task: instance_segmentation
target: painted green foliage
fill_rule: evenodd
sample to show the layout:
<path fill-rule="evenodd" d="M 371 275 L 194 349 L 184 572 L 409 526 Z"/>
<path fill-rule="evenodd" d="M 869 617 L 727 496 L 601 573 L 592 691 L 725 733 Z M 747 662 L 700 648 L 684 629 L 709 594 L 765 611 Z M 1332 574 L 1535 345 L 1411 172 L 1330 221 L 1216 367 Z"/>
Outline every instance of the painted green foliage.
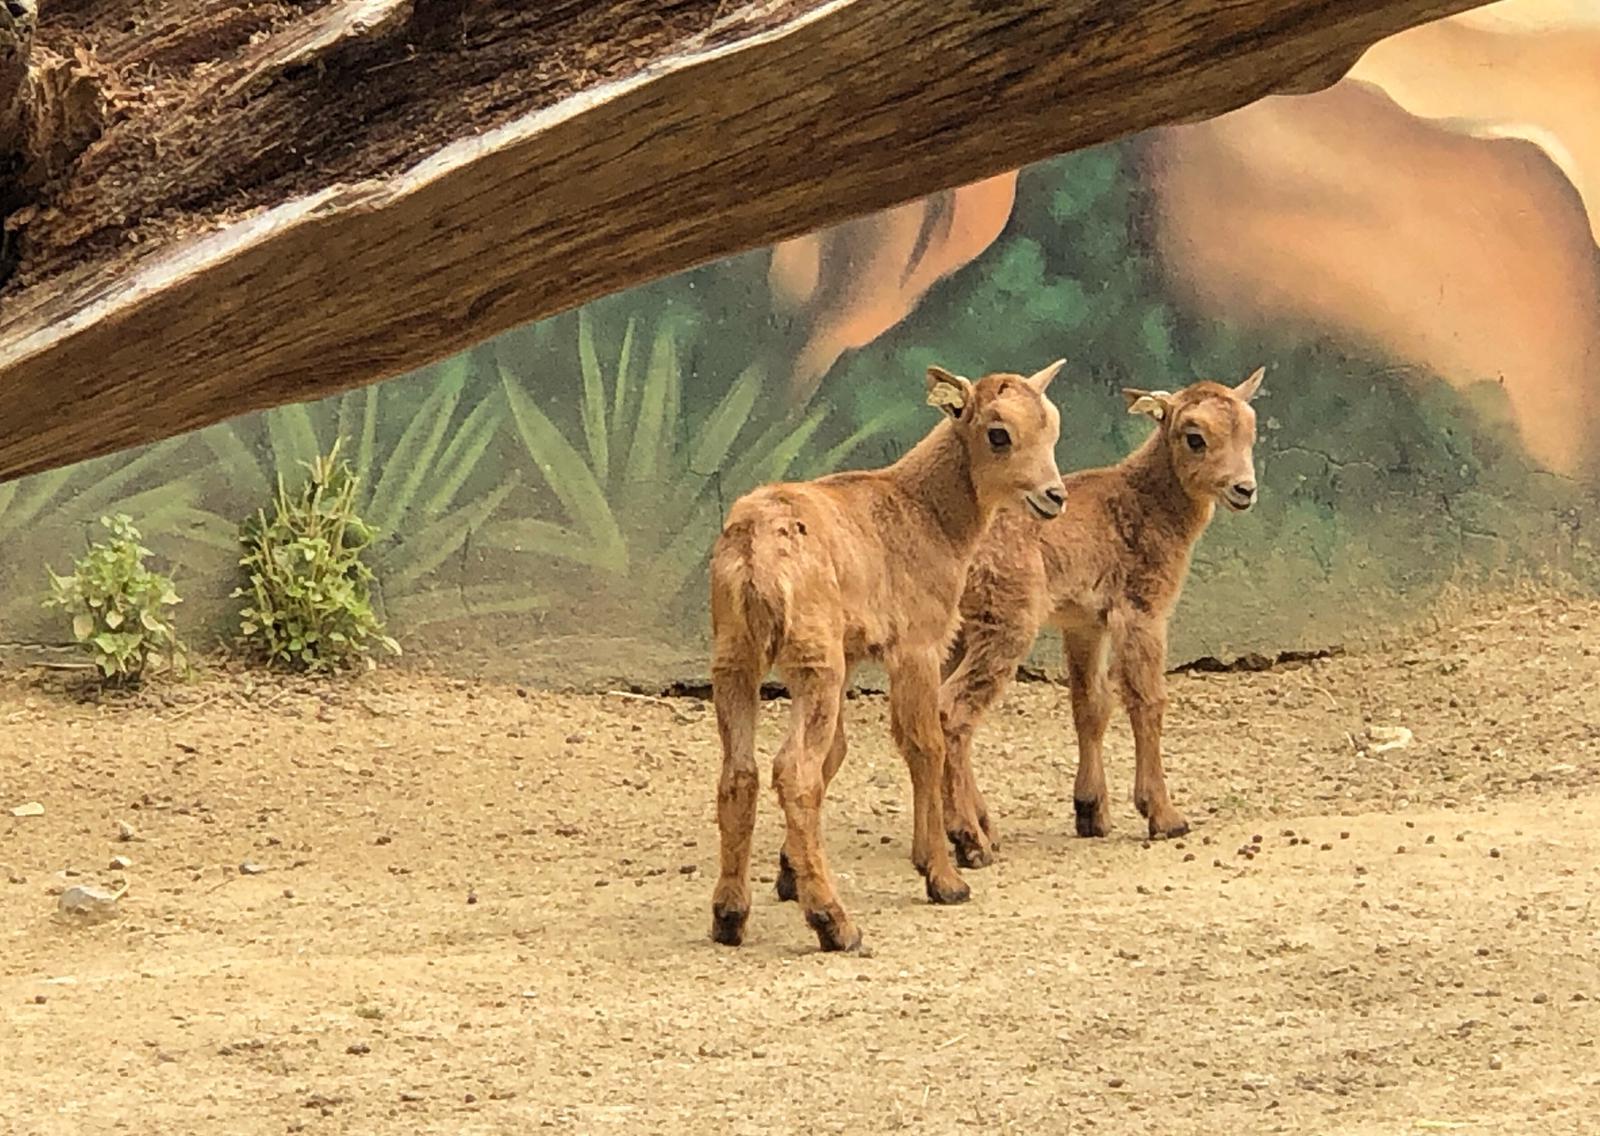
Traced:
<path fill-rule="evenodd" d="M 1460 395 L 1430 378 L 1292 330 L 1254 335 L 1194 318 L 1172 301 L 1143 233 L 1148 197 L 1139 180 L 1137 139 L 1024 170 L 1010 222 L 986 253 L 932 290 L 910 316 L 869 346 L 840 359 L 808 406 L 787 403 L 782 373 L 793 338 L 771 310 L 761 252 L 635 289 L 508 335 L 413 375 L 316 404 L 283 408 L 122 456 L 0 487 L 0 582 L 20 536 L 42 527 L 58 542 L 107 509 L 134 515 L 180 576 L 233 580 L 238 521 L 272 500 L 276 484 L 341 439 L 357 485 L 352 505 L 374 528 L 370 553 L 381 604 L 402 632 L 474 614 L 528 615 L 537 634 L 701 635 L 705 557 L 729 502 L 760 482 L 890 461 L 933 423 L 920 401 L 921 373 L 932 362 L 960 371 L 1023 370 L 1065 356 L 1070 380 L 1051 387 L 1063 410 L 1062 466 L 1074 469 L 1118 460 L 1149 427 L 1123 413 L 1118 386 L 1173 387 L 1203 376 L 1233 382 L 1267 364 L 1257 468 L 1264 492 L 1256 512 L 1215 525 L 1197 554 L 1196 588 L 1223 603 L 1262 603 L 1262 583 L 1294 596 L 1314 581 L 1331 599 L 1378 587 L 1409 595 L 1465 568 L 1517 568 L 1550 562 L 1593 583 L 1600 574 L 1579 520 L 1593 509 L 1593 489 L 1532 471 L 1506 427 L 1497 389 Z M 1225 593 L 1248 584 L 1249 601 Z"/>

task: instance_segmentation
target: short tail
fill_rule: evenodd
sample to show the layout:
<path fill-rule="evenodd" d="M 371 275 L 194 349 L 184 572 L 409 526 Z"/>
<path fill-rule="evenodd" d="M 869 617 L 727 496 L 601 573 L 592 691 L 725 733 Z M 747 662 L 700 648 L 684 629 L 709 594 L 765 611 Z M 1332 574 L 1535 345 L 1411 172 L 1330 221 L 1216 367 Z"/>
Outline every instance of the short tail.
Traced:
<path fill-rule="evenodd" d="M 759 532 L 755 521 L 742 521 L 729 526 L 718 539 L 711 566 L 713 635 L 720 649 L 736 647 L 753 655 L 764 671 L 776 656 L 786 635 L 793 596 L 790 558 L 783 543 L 787 534 L 780 528 L 773 532 Z"/>

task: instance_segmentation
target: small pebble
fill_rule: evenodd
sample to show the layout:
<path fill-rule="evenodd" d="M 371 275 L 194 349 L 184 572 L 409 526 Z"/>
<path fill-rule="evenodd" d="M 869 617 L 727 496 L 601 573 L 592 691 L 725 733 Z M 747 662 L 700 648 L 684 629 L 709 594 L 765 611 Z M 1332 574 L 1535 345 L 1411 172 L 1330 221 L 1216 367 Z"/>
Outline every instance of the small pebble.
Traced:
<path fill-rule="evenodd" d="M 119 842 L 130 842 L 136 839 L 136 832 L 127 822 L 119 820 L 117 823 L 118 831 L 117 838 Z"/>
<path fill-rule="evenodd" d="M 1185 862 L 1193 862 L 1196 858 L 1195 853 L 1189 852 L 1184 855 L 1183 860 Z"/>
<path fill-rule="evenodd" d="M 1425 839 L 1425 844 L 1431 845 L 1435 843 L 1435 837 L 1430 834 Z"/>
<path fill-rule="evenodd" d="M 1119 1077 L 1113 1077 L 1107 1081 L 1109 1087 L 1113 1089 L 1118 1089 L 1124 1086 L 1125 1080 Z"/>
<path fill-rule="evenodd" d="M 1497 1071 L 1503 1069 L 1503 1059 L 1498 1053 L 1490 1056 L 1488 1063 L 1489 1069 Z"/>
<path fill-rule="evenodd" d="M 108 865 L 109 869 L 115 871 L 125 871 L 132 866 L 132 860 L 125 856 L 118 855 L 111 858 Z"/>
<path fill-rule="evenodd" d="M 266 869 L 261 865 L 252 861 L 245 861 L 239 865 L 238 870 L 241 875 L 258 875 L 263 873 Z"/>
<path fill-rule="evenodd" d="M 698 865 L 691 863 L 687 863 L 680 866 L 679 873 L 683 875 L 694 875 L 698 870 Z"/>
<path fill-rule="evenodd" d="M 287 899 L 293 899 L 295 896 L 295 891 L 291 888 L 284 888 L 282 892 L 283 897 Z"/>
<path fill-rule="evenodd" d="M 374 838 L 374 844 L 379 846 L 391 844 L 392 840 L 392 836 L 388 834 L 381 834 Z"/>
<path fill-rule="evenodd" d="M 1324 842 L 1320 847 L 1322 851 L 1330 851 L 1334 845 L 1328 842 Z"/>
<path fill-rule="evenodd" d="M 1489 948 L 1481 946 L 1476 949 L 1477 956 L 1481 957 L 1485 957 L 1489 956 L 1490 952 Z"/>
<path fill-rule="evenodd" d="M 1349 831 L 1341 831 L 1339 835 L 1341 840 L 1348 840 L 1351 835 Z"/>
<path fill-rule="evenodd" d="M 1251 836 L 1251 844 L 1259 844 L 1263 843 L 1263 835 L 1258 833 Z"/>
<path fill-rule="evenodd" d="M 1489 851 L 1489 857 L 1497 859 L 1501 857 L 1501 851 L 1497 848 L 1491 848 Z"/>
<path fill-rule="evenodd" d="M 884 836 L 880 836 L 880 844 L 886 845 L 891 843 L 891 837 L 887 835 L 882 835 Z"/>
<path fill-rule="evenodd" d="M 1406 845 L 1402 844 L 1398 845 L 1396 850 L 1397 854 L 1404 854 L 1408 851 Z"/>
<path fill-rule="evenodd" d="M 47 1001 L 47 996 L 43 994 L 37 994 L 32 997 L 32 1002 L 37 1005 L 44 1005 Z"/>
<path fill-rule="evenodd" d="M 475 892 L 469 891 L 466 898 L 466 903 L 469 905 L 474 905 L 478 903 L 478 898 Z"/>
<path fill-rule="evenodd" d="M 354 1055 L 365 1055 L 370 1053 L 370 1047 L 367 1043 L 361 1042 L 349 1044 L 346 1050 L 347 1054 Z"/>
<path fill-rule="evenodd" d="M 1458 833 L 1455 838 L 1457 842 L 1464 842 L 1466 838 L 1466 833 Z"/>
<path fill-rule="evenodd" d="M 1547 993 L 1540 992 L 1532 996 L 1532 1003 L 1542 1005 L 1548 1003 L 1549 997 Z"/>

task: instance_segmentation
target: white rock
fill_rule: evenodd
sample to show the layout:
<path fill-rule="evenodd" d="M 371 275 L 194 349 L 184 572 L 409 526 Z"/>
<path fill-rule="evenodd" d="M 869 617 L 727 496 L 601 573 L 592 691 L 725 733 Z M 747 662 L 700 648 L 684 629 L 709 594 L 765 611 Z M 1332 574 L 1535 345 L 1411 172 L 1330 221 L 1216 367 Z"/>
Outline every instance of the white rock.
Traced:
<path fill-rule="evenodd" d="M 126 891 L 126 887 L 113 892 L 107 892 L 86 885 L 76 885 L 64 890 L 58 899 L 58 912 L 68 917 L 92 921 L 109 917 L 117 912 L 117 902 Z"/>

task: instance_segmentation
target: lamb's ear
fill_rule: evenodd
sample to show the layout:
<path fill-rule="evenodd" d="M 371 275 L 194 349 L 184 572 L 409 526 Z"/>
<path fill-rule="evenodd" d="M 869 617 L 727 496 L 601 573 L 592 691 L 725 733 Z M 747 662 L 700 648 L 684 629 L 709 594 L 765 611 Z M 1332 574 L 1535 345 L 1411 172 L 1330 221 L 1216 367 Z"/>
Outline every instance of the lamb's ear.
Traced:
<path fill-rule="evenodd" d="M 1249 377 L 1233 389 L 1234 395 L 1243 401 L 1248 402 L 1252 400 L 1258 392 L 1265 375 L 1265 366 L 1257 368 Z"/>
<path fill-rule="evenodd" d="M 1127 403 L 1129 414 L 1144 414 L 1158 421 L 1163 420 L 1169 411 L 1172 397 L 1169 391 L 1149 391 L 1131 388 L 1123 388 L 1122 393 Z"/>
<path fill-rule="evenodd" d="M 1026 382 L 1038 393 L 1043 394 L 1051 382 L 1065 365 L 1065 359 L 1059 359 L 1029 376 Z"/>
<path fill-rule="evenodd" d="M 929 366 L 927 373 L 927 404 L 937 407 L 953 419 L 960 419 L 965 409 L 970 406 L 973 398 L 973 386 L 970 381 L 936 366 Z"/>

